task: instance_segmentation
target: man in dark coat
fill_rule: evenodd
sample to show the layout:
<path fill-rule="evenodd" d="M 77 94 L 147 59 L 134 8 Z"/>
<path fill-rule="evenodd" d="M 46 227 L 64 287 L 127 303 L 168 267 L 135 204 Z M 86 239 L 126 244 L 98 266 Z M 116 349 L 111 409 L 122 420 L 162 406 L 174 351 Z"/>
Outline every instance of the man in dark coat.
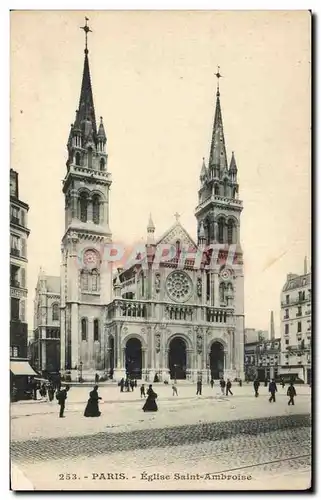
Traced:
<path fill-rule="evenodd" d="M 145 399 L 145 386 L 143 383 L 140 388 L 140 393 L 141 397 L 144 397 Z"/>
<path fill-rule="evenodd" d="M 283 378 L 281 378 L 281 385 L 283 389 L 285 387 L 285 383 Z"/>
<path fill-rule="evenodd" d="M 271 395 L 269 399 L 269 402 L 276 402 L 275 395 L 275 394 L 277 391 L 277 387 L 275 382 L 273 378 L 269 385 L 269 391 Z"/>
<path fill-rule="evenodd" d="M 202 381 L 200 378 L 197 382 L 197 390 L 196 395 L 202 395 Z"/>
<path fill-rule="evenodd" d="M 220 385 L 222 394 L 224 395 L 225 389 L 226 384 L 224 379 L 222 377 L 220 380 Z"/>
<path fill-rule="evenodd" d="M 50 402 L 53 401 L 54 395 L 54 390 L 53 383 L 50 383 L 49 387 L 48 388 L 48 397 Z"/>
<path fill-rule="evenodd" d="M 143 407 L 143 411 L 146 412 L 158 411 L 158 408 L 156 403 L 157 395 L 153 390 L 152 387 L 151 383 L 147 391 L 147 396 L 148 396 L 145 403 Z"/>
<path fill-rule="evenodd" d="M 130 387 L 133 392 L 134 390 L 135 384 L 133 379 L 131 379 L 130 382 Z"/>
<path fill-rule="evenodd" d="M 229 394 L 233 395 L 232 391 L 231 390 L 232 385 L 230 379 L 227 379 L 226 388 L 226 396 L 230 395 Z"/>
<path fill-rule="evenodd" d="M 214 386 L 214 381 L 215 380 L 211 379 L 210 383 L 212 390 Z"/>
<path fill-rule="evenodd" d="M 287 393 L 287 397 L 288 395 L 290 399 L 289 400 L 288 405 L 294 405 L 294 398 L 296 395 L 296 391 L 294 385 L 293 387 L 293 382 L 291 382 L 289 387 L 288 388 Z"/>
<path fill-rule="evenodd" d="M 122 378 L 119 384 L 120 386 L 120 392 L 123 392 L 125 383 L 124 380 L 124 378 Z"/>
<path fill-rule="evenodd" d="M 253 385 L 255 392 L 255 397 L 258 397 L 259 396 L 259 392 L 258 392 L 260 385 L 260 383 L 258 379 L 254 379 L 256 380 L 254 381 Z"/>
<path fill-rule="evenodd" d="M 67 393 L 69 389 L 69 387 L 65 388 L 67 389 L 63 389 L 57 392 L 56 397 L 57 401 L 58 399 L 58 403 L 60 406 L 59 418 L 64 418 L 65 402 L 67 398 Z"/>

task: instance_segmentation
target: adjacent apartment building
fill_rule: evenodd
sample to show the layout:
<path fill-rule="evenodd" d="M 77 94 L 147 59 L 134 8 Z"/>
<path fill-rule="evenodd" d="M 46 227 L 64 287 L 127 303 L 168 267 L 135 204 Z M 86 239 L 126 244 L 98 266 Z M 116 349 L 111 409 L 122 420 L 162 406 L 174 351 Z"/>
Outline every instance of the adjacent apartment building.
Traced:
<path fill-rule="evenodd" d="M 27 384 L 27 377 L 35 374 L 28 362 L 28 336 L 27 313 L 27 297 L 28 293 L 27 284 L 27 242 L 30 231 L 27 226 L 27 218 L 29 206 L 19 198 L 19 184 L 18 173 L 12 169 L 10 171 L 10 364 L 11 378 L 10 376 L 11 390 L 14 386 L 19 393 L 23 393 Z"/>
<path fill-rule="evenodd" d="M 305 258 L 304 273 L 301 275 L 289 273 L 281 293 L 281 361 L 280 374 L 290 374 L 299 378 L 306 383 L 311 383 L 311 334 L 312 330 L 311 309 L 312 302 L 311 281 L 311 272 L 307 272 L 307 263 Z"/>

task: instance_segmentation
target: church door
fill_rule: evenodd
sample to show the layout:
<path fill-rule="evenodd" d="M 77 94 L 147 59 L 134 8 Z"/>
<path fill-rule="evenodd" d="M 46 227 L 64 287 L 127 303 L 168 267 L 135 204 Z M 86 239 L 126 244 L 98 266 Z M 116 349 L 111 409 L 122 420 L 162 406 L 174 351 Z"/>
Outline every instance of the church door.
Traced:
<path fill-rule="evenodd" d="M 210 363 L 211 377 L 214 381 L 218 379 L 222 376 L 224 376 L 224 349 L 223 345 L 219 342 L 214 342 L 211 347 L 210 358 Z"/>
<path fill-rule="evenodd" d="M 170 379 L 186 379 L 186 344 L 184 340 L 180 337 L 176 337 L 171 340 L 169 347 L 169 361 Z"/>
<path fill-rule="evenodd" d="M 126 369 L 126 375 L 131 378 L 142 379 L 142 346 L 140 340 L 134 338 L 127 340 L 125 353 L 126 353 L 125 367 Z"/>

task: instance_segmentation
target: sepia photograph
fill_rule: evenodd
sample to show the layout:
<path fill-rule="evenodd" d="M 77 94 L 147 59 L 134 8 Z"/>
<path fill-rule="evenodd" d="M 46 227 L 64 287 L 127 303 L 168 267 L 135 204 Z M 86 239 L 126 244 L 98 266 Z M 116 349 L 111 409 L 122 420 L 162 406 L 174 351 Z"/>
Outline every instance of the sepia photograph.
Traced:
<path fill-rule="evenodd" d="M 309 10 L 179 10 L 14 10 L 10 12 L 10 411 L 10 489 L 16 491 L 302 491 L 312 488 L 311 416 L 312 374 L 311 161 L 312 16 Z"/>

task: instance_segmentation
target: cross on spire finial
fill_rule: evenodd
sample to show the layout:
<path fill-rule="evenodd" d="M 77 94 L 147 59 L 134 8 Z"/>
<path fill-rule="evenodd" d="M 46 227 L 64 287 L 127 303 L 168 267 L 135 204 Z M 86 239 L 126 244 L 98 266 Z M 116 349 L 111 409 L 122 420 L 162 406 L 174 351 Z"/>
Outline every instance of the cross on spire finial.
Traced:
<path fill-rule="evenodd" d="M 176 219 L 177 222 L 179 222 L 180 215 L 177 211 L 174 215 Z"/>
<path fill-rule="evenodd" d="M 87 41 L 88 33 L 93 31 L 89 28 L 89 27 L 87 23 L 89 20 L 89 18 L 85 17 L 85 24 L 82 28 L 81 26 L 80 29 L 84 30 L 85 34 L 85 54 L 88 54 Z"/>
<path fill-rule="evenodd" d="M 219 96 L 219 80 L 222 76 L 220 72 L 220 66 L 217 66 L 217 73 L 216 71 L 215 75 L 217 78 L 217 92 Z"/>

